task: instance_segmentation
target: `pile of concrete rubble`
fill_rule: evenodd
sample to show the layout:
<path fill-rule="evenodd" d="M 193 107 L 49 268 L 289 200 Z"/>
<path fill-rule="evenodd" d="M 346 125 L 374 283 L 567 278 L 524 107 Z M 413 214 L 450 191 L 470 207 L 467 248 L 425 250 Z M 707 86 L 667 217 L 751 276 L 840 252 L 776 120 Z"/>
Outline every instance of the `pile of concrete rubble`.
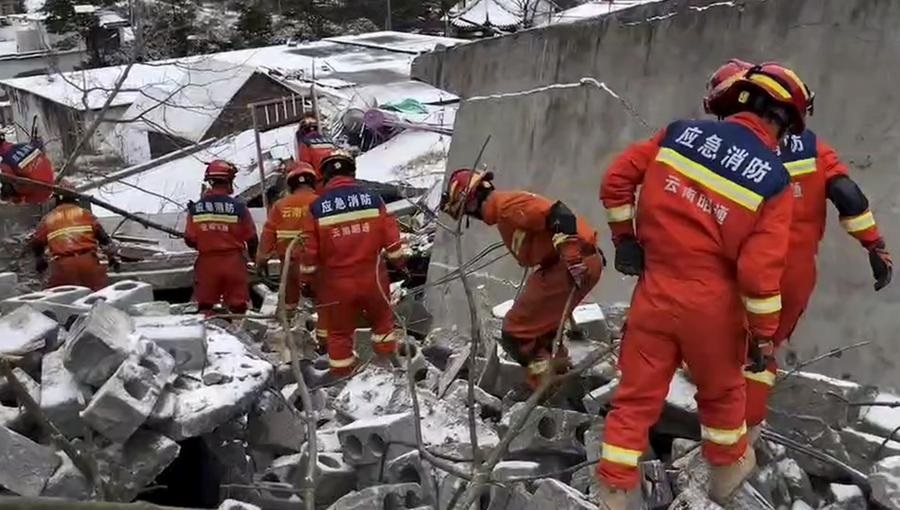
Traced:
<path fill-rule="evenodd" d="M 276 298 L 265 290 L 258 316 L 231 324 L 191 314 L 190 306 L 154 301 L 151 285 L 125 280 L 95 293 L 80 287 L 63 287 L 17 296 L 15 275 L 0 276 L 0 353 L 12 366 L 19 387 L 0 379 L 0 495 L 129 501 L 143 497 L 179 455 L 186 440 L 201 438 L 219 458 L 221 508 L 300 508 L 309 451 L 305 414 L 285 349 L 287 335 L 271 317 Z M 473 454 L 468 415 L 469 339 L 461 330 L 438 329 L 401 347 L 402 370 L 373 359 L 367 330 L 357 330 L 357 351 L 365 367 L 352 378 L 311 393 L 316 428 L 315 491 L 317 508 L 337 510 L 450 509 L 467 483 L 427 461 L 419 447 L 467 473 Z M 783 373 L 772 398 L 770 423 L 759 446 L 760 467 L 729 508 L 828 509 L 900 508 L 900 442 L 888 440 L 900 423 L 900 407 L 887 405 L 900 399 L 871 388 L 806 372 Z M 528 409 L 520 367 L 502 355 L 494 341 L 506 303 L 484 321 L 484 340 L 475 355 L 475 411 L 478 449 L 483 459 L 509 433 L 515 433 L 476 507 L 491 510 L 593 509 L 594 477 L 606 412 L 619 379 L 611 355 L 555 390 L 545 402 L 532 410 L 520 430 L 509 430 Z M 699 429 L 693 384 L 679 373 L 671 386 L 663 416 L 652 434 L 652 448 L 641 461 L 642 489 L 635 508 L 717 508 L 704 497 L 707 469 L 699 453 Z M 579 306 L 567 333 L 574 364 L 616 344 L 625 307 Z M 295 337 L 306 338 L 315 325 L 312 318 L 295 322 Z M 417 426 L 410 386 L 412 380 L 420 409 L 421 446 L 417 442 Z M 23 388 L 40 409 L 39 415 L 21 405 Z M 64 436 L 79 458 L 69 458 L 56 434 Z"/>

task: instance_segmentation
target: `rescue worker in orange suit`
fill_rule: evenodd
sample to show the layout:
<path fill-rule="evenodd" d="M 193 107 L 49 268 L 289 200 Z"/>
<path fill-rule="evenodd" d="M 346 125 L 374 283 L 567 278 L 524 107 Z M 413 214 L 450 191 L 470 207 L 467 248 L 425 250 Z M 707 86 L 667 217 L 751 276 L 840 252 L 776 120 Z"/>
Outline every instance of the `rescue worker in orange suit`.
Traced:
<path fill-rule="evenodd" d="M 58 191 L 55 195 L 56 207 L 42 219 L 31 241 L 31 245 L 36 259 L 36 271 L 43 274 L 49 267 L 48 288 L 66 285 L 84 286 L 96 291 L 108 285 L 107 268 L 101 263 L 97 253 L 98 247 L 102 247 L 108 259 L 109 266 L 116 270 L 119 266 L 111 239 L 91 212 L 77 205 L 77 198 L 72 194 Z M 49 265 L 44 252 L 49 252 L 50 257 Z M 68 188 L 68 183 L 61 183 L 61 187 Z"/>
<path fill-rule="evenodd" d="M 407 250 L 401 239 L 396 220 L 388 214 L 381 198 L 366 189 L 355 180 L 355 160 L 344 151 L 336 151 L 321 162 L 325 184 L 323 192 L 310 206 L 310 214 L 304 217 L 304 249 L 300 271 L 303 276 L 304 296 L 316 298 L 318 310 L 327 309 L 327 347 L 330 368 L 327 376 L 310 382 L 315 387 L 351 374 L 358 363 L 353 347 L 353 336 L 360 315 L 364 315 L 371 325 L 373 349 L 377 355 L 392 359 L 396 351 L 398 334 L 389 300 L 389 281 L 386 261 L 402 272 L 406 271 Z M 317 287 L 313 285 L 317 278 L 326 283 Z"/>
<path fill-rule="evenodd" d="M 599 281 L 604 261 L 597 247 L 597 234 L 584 219 L 576 215 L 561 201 L 553 201 L 542 196 L 523 191 L 502 191 L 494 189 L 493 174 L 461 169 L 451 174 L 440 209 L 457 220 L 463 214 L 479 219 L 488 225 L 496 225 L 504 243 L 522 267 L 537 268 L 529 277 L 523 289 L 504 319 L 500 343 L 509 356 L 527 370 L 526 381 L 533 390 L 555 372 L 563 372 L 569 368 L 568 352 L 562 345 L 553 358 L 553 343 L 560 324 Z"/>
<path fill-rule="evenodd" d="M 315 116 L 309 115 L 301 119 L 297 135 L 297 161 L 305 162 L 311 165 L 315 170 L 320 180 L 323 178 L 321 165 L 324 159 L 337 149 L 330 138 L 320 132 L 318 121 Z"/>
<path fill-rule="evenodd" d="M 2 139 L 0 143 L 0 173 L 7 175 L 24 178 L 49 184 L 53 184 L 55 180 L 53 164 L 38 145 L 28 144 L 12 144 Z M 53 193 L 51 188 L 27 183 L 18 183 L 11 180 L 3 180 L 0 190 L 0 199 L 17 204 L 40 204 L 48 201 Z"/>
<path fill-rule="evenodd" d="M 247 267 L 247 254 L 252 261 L 256 255 L 258 242 L 255 225 L 245 204 L 232 196 L 236 168 L 231 163 L 221 160 L 214 160 L 208 164 L 205 173 L 205 180 L 209 188 L 198 201 L 189 203 L 187 223 L 185 230 L 185 243 L 198 252 L 194 270 L 194 298 L 198 304 L 198 310 L 207 316 L 212 315 L 213 307 L 221 301 L 231 313 L 242 314 L 246 312 L 249 299 L 249 277 Z"/>
<path fill-rule="evenodd" d="M 808 129 L 800 134 L 794 134 L 784 140 L 779 149 L 780 157 L 791 177 L 794 202 L 789 250 L 785 270 L 781 280 L 782 298 L 782 311 L 778 329 L 772 338 L 775 349 L 789 339 L 806 307 L 814 288 L 817 274 L 816 257 L 825 227 L 828 199 L 837 207 L 842 227 L 866 249 L 875 282 L 873 287 L 877 292 L 890 283 L 892 275 L 892 260 L 877 226 L 866 196 L 848 174 L 848 168 L 840 159 L 834 148 Z M 767 415 L 767 398 L 776 376 L 777 364 L 773 355 L 761 360 L 756 372 L 746 370 L 747 394 L 747 421 L 753 440 L 758 436 L 760 425 Z M 706 113 L 721 117 L 723 112 L 718 110 L 718 95 L 728 87 L 728 82 L 754 66 L 750 63 L 732 59 L 716 71 L 710 78 L 703 103 Z M 808 115 L 813 113 L 813 94 L 809 93 Z"/>
<path fill-rule="evenodd" d="M 317 175 L 312 166 L 304 162 L 297 162 L 287 174 L 286 183 L 290 194 L 275 202 L 270 209 L 268 217 L 263 229 L 260 246 L 256 259 L 257 270 L 265 271 L 270 258 L 277 256 L 282 264 L 282 269 L 288 271 L 288 278 L 286 284 L 286 305 L 288 310 L 295 310 L 300 300 L 300 284 L 299 263 L 303 248 L 298 242 L 293 249 L 291 262 L 285 263 L 286 250 L 291 241 L 302 234 L 302 217 L 308 213 L 309 206 L 318 197 L 314 189 L 318 180 Z"/>
<path fill-rule="evenodd" d="M 674 372 L 684 359 L 696 384 L 703 454 L 711 466 L 710 498 L 724 505 L 755 466 L 755 452 L 749 445 L 745 417 L 744 367 L 749 353 L 770 344 L 778 326 L 781 307 L 780 281 L 787 255 L 793 199 L 788 173 L 774 151 L 787 133 L 801 133 L 805 129 L 807 89 L 793 71 L 772 63 L 746 71 L 717 98 L 725 121 L 675 121 L 647 141 L 633 144 L 615 159 L 604 176 L 599 196 L 606 208 L 616 250 L 615 268 L 626 275 L 639 275 L 620 351 L 621 380 L 608 415 L 598 474 L 601 484 L 601 508 L 616 510 L 627 508 L 631 490 L 638 486 L 638 461 L 647 445 L 647 430 L 657 421 Z"/>

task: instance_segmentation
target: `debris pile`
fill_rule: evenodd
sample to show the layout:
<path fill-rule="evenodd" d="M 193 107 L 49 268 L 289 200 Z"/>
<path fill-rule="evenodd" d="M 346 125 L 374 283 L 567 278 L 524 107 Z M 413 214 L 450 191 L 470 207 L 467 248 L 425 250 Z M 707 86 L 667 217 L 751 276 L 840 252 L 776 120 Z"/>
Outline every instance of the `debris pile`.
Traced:
<path fill-rule="evenodd" d="M 221 468 L 217 478 L 222 508 L 296 508 L 309 493 L 308 471 L 311 467 L 316 508 L 336 510 L 373 509 L 451 509 L 473 495 L 480 508 L 494 510 L 597 509 L 595 475 L 606 415 L 618 382 L 613 355 L 626 309 L 586 303 L 574 313 L 565 333 L 575 366 L 601 352 L 610 354 L 551 390 L 536 406 L 529 401 L 521 370 L 497 345 L 497 323 L 509 306 L 496 306 L 470 367 L 471 339 L 454 329 L 436 329 L 422 339 L 409 338 L 400 351 L 401 369 L 371 358 L 370 337 L 361 329 L 356 339 L 363 367 L 351 378 L 309 391 L 309 400 L 293 376 L 289 343 L 310 344 L 315 317 L 298 312 L 289 336 L 272 317 L 273 296 L 261 287 L 263 309 L 233 323 L 182 313 L 184 306 L 153 301 L 152 287 L 136 282 L 119 283 L 95 293 L 74 286 L 9 297 L 0 303 L 0 352 L 15 382 L 0 380 L 0 487 L 12 495 L 127 501 L 145 498 L 192 441 L 200 439 Z M 728 508 L 881 508 L 900 509 L 900 440 L 890 440 L 900 422 L 900 399 L 868 387 L 799 370 L 781 373 L 771 400 L 770 421 L 757 445 L 759 467 Z M 672 382 L 665 408 L 641 463 L 642 483 L 633 508 L 718 508 L 705 497 L 709 470 L 700 453 L 695 389 L 688 376 L 680 372 Z M 306 371 L 324 365 L 308 345 L 299 345 Z M 475 491 L 473 459 L 479 459 L 489 478 Z M 29 397 L 39 412 L 25 402 Z"/>

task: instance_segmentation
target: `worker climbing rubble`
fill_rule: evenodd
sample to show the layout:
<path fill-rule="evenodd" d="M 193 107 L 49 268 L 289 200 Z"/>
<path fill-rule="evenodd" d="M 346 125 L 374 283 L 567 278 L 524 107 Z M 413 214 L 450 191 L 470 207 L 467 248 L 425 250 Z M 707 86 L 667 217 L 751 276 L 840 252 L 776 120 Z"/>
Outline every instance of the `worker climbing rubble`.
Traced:
<path fill-rule="evenodd" d="M 39 140 L 34 143 L 23 143 L 15 144 L 7 142 L 4 136 L 0 134 L 0 173 L 41 182 L 52 185 L 55 181 L 53 165 L 41 148 Z M 0 200 L 17 204 L 41 204 L 48 201 L 53 193 L 50 187 L 26 183 L 18 183 L 11 180 L 3 180 L 0 190 Z"/>
<path fill-rule="evenodd" d="M 198 310 L 205 315 L 211 315 L 214 307 L 222 301 L 231 313 L 243 314 L 247 309 L 249 299 L 247 261 L 255 259 L 258 243 L 255 225 L 245 204 L 232 196 L 236 168 L 229 161 L 215 160 L 207 165 L 204 178 L 209 188 L 198 201 L 189 203 L 187 223 L 185 230 L 185 243 L 198 251 L 194 275 L 194 298 L 198 304 Z"/>
<path fill-rule="evenodd" d="M 324 159 L 330 155 L 336 148 L 332 140 L 320 131 L 319 123 L 316 116 L 310 114 L 303 117 L 300 122 L 296 136 L 297 140 L 297 161 L 306 162 L 312 166 L 321 181 L 323 174 L 321 166 Z"/>
<path fill-rule="evenodd" d="M 834 148 L 808 129 L 799 134 L 793 134 L 784 139 L 778 151 L 791 179 L 794 201 L 788 257 L 781 281 L 782 310 L 778 329 L 772 338 L 774 350 L 788 341 L 807 305 L 813 291 L 817 277 L 816 258 L 820 242 L 824 233 L 827 213 L 826 200 L 830 200 L 838 210 L 841 224 L 867 251 L 877 292 L 890 283 L 892 274 L 892 260 L 877 226 L 866 196 L 848 174 L 848 168 L 840 159 Z M 761 422 L 766 418 L 768 394 L 775 381 L 777 364 L 774 356 L 766 356 L 756 371 L 747 371 L 747 421 L 753 440 L 758 436 Z M 728 90 L 730 82 L 755 66 L 733 58 L 722 66 L 710 77 L 703 102 L 705 111 L 720 118 L 727 116 L 729 105 L 722 102 L 719 97 Z M 812 115 L 814 95 L 809 91 L 808 115 Z"/>
<path fill-rule="evenodd" d="M 624 274 L 640 276 L 633 296 L 620 355 L 621 380 L 607 418 L 598 473 L 601 483 L 601 508 L 624 509 L 638 481 L 637 463 L 647 446 L 649 428 L 658 420 L 674 371 L 684 359 L 697 387 L 703 454 L 711 466 L 710 499 L 724 505 L 755 466 L 755 452 L 748 442 L 745 414 L 744 368 L 750 349 L 756 362 L 776 334 L 781 306 L 780 281 L 787 253 L 793 197 L 788 173 L 774 152 L 785 135 L 804 132 L 809 96 L 805 85 L 793 71 L 774 63 L 749 69 L 728 84 L 717 97 L 717 110 L 726 117 L 724 121 L 675 121 L 647 141 L 634 144 L 616 158 L 604 176 L 600 193 L 616 246 L 616 268 Z"/>
<path fill-rule="evenodd" d="M 597 234 L 584 219 L 576 215 L 561 201 L 554 201 L 529 192 L 494 190 L 493 174 L 459 169 L 450 176 L 440 209 L 457 220 L 464 214 L 481 220 L 488 225 L 496 225 L 505 244 L 522 267 L 535 268 L 503 322 L 501 344 L 506 352 L 527 371 L 526 381 L 533 390 L 554 372 L 565 372 L 570 365 L 565 345 L 558 345 L 554 355 L 554 340 L 560 324 L 599 281 L 604 263 L 602 254 L 597 247 Z"/>
<path fill-rule="evenodd" d="M 285 303 L 288 311 L 296 310 L 300 297 L 300 282 L 299 263 L 302 252 L 302 244 L 296 244 L 290 262 L 285 261 L 286 251 L 291 241 L 301 235 L 303 218 L 308 212 L 309 206 L 318 197 L 314 189 L 319 178 L 311 165 L 305 162 L 296 162 L 286 175 L 286 183 L 290 194 L 275 202 L 270 209 L 261 237 L 261 241 L 256 260 L 257 271 L 267 273 L 268 260 L 276 256 L 281 262 L 282 270 L 288 271 L 287 275 Z"/>
<path fill-rule="evenodd" d="M 43 273 L 49 268 L 49 275 L 44 288 L 49 288 L 66 285 L 84 286 L 96 291 L 108 285 L 108 276 L 107 267 L 102 264 L 97 253 L 98 246 L 102 247 L 111 268 L 117 270 L 119 265 L 112 240 L 90 211 L 79 206 L 75 195 L 65 192 L 72 188 L 67 182 L 63 182 L 54 194 L 56 205 L 41 221 L 30 242 L 36 259 L 36 271 Z M 49 264 L 46 257 L 46 251 L 50 256 Z"/>
<path fill-rule="evenodd" d="M 304 217 L 304 249 L 300 270 L 303 280 L 303 292 L 306 297 L 314 297 L 318 309 L 327 315 L 327 347 L 330 369 L 327 375 L 318 377 L 307 370 L 313 386 L 325 384 L 351 374 L 357 364 L 353 336 L 360 315 L 364 314 L 371 324 L 373 349 L 381 357 L 393 358 L 400 333 L 395 327 L 393 312 L 390 305 L 388 269 L 384 258 L 396 269 L 405 273 L 407 252 L 394 217 L 389 215 L 381 198 L 363 187 L 355 178 L 356 165 L 353 157 L 342 151 L 336 151 L 324 159 L 321 166 L 325 183 L 323 193 L 310 205 L 310 214 Z M 317 278 L 323 284 L 316 287 Z"/>

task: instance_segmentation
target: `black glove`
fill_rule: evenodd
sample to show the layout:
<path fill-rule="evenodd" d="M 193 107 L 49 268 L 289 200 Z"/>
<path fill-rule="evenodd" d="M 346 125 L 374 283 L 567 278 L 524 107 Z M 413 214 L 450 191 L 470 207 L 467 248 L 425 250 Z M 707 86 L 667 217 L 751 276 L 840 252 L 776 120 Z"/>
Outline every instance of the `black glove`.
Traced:
<path fill-rule="evenodd" d="M 623 274 L 631 276 L 638 276 L 643 272 L 644 266 L 644 254 L 643 249 L 636 238 L 632 236 L 624 236 L 616 242 L 615 265 L 616 270 Z"/>
<path fill-rule="evenodd" d="M 875 281 L 874 290 L 879 291 L 885 287 L 891 282 L 892 276 L 892 260 L 883 240 L 880 240 L 868 246 L 869 261 Z"/>
<path fill-rule="evenodd" d="M 750 337 L 748 344 L 748 363 L 745 369 L 752 373 L 760 373 L 766 371 L 770 362 L 774 359 L 774 344 L 770 339 L 757 337 Z"/>
<path fill-rule="evenodd" d="M 302 282 L 300 288 L 301 294 L 304 298 L 311 299 L 315 299 L 315 293 L 313 289 L 311 284 L 306 282 Z"/>
<path fill-rule="evenodd" d="M 35 263 L 35 268 L 38 273 L 44 273 L 48 269 L 49 265 L 47 259 L 43 257 L 37 257 Z"/>

